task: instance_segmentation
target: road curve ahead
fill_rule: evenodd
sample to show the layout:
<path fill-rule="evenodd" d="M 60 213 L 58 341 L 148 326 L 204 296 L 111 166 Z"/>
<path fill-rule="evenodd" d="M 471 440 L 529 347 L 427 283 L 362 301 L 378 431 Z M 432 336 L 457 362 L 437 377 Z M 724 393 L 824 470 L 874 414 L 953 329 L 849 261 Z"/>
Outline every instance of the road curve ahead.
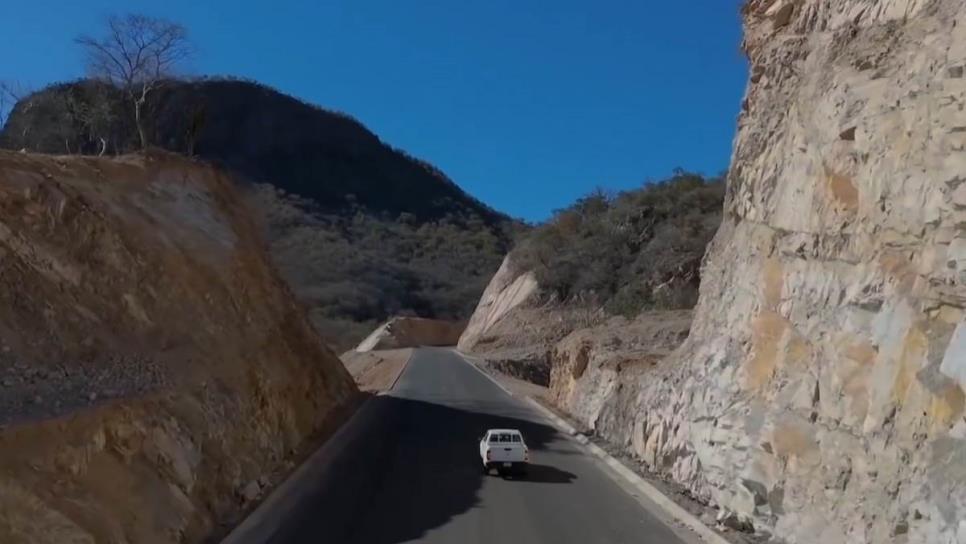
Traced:
<path fill-rule="evenodd" d="M 645 510 L 576 445 L 555 430 L 527 405 L 512 397 L 449 349 L 418 349 L 391 394 L 370 399 L 345 430 L 336 435 L 338 453 L 332 455 L 323 473 L 312 475 L 312 491 L 272 535 L 270 542 L 388 544 L 414 542 L 437 544 L 517 543 L 578 544 L 641 543 L 676 544 L 681 542 L 670 529 Z M 476 440 L 485 428 L 520 428 L 531 450 L 531 470 L 525 480 L 482 475 Z"/>

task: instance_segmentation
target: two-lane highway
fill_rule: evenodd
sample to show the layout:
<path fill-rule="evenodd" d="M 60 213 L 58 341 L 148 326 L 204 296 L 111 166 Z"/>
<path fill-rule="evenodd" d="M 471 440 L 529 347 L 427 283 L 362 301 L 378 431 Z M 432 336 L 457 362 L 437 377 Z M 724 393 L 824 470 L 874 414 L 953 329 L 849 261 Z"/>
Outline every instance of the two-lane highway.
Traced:
<path fill-rule="evenodd" d="M 271 542 L 387 544 L 409 542 L 438 544 L 513 543 L 583 544 L 594 543 L 680 543 L 680 539 L 610 478 L 591 457 L 544 421 L 534 410 L 508 394 L 449 349 L 418 349 L 391 394 L 372 398 L 330 447 L 339 449 L 324 473 L 315 475 L 311 496 L 299 501 L 298 509 L 274 533 Z M 486 428 L 520 428 L 531 450 L 531 471 L 523 480 L 482 474 L 477 450 L 478 438 Z"/>

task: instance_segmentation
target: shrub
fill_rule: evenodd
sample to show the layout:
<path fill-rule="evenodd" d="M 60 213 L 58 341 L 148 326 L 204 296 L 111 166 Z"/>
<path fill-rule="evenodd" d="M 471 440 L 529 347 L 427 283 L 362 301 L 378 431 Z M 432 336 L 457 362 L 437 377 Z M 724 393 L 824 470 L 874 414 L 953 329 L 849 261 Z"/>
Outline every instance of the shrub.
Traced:
<path fill-rule="evenodd" d="M 551 219 L 525 236 L 514 251 L 513 260 L 520 269 L 534 270 L 539 282 L 549 295 L 565 301 L 596 304 L 615 314 L 634 315 L 645 309 L 674 309 L 691 307 L 696 303 L 701 259 L 720 222 L 725 187 L 721 177 L 709 178 L 679 170 L 669 179 L 611 196 L 599 190 L 579 200 L 568 208 L 557 211 Z"/>
<path fill-rule="evenodd" d="M 498 267 L 506 251 L 506 241 L 512 233 L 486 227 L 482 219 L 466 214 L 423 223 L 398 215 L 382 217 L 350 207 L 337 214 L 316 209 L 311 200 L 283 193 L 269 185 L 253 185 L 247 194 L 254 208 L 262 213 L 273 260 L 302 303 L 306 305 L 317 328 L 336 349 L 347 349 L 355 345 L 378 324 L 393 315 L 413 315 L 444 319 L 466 319 L 471 314 L 492 274 Z"/>

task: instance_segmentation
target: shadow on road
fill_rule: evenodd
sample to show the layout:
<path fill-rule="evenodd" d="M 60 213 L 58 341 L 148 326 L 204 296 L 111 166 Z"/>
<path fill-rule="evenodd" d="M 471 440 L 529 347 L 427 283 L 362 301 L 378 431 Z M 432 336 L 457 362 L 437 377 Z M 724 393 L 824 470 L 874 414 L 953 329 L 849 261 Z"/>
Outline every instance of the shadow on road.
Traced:
<path fill-rule="evenodd" d="M 518 480 L 535 483 L 566 484 L 572 483 L 577 477 L 572 473 L 548 465 L 530 464 L 526 475 L 519 475 L 511 473 L 502 474 L 501 477 L 506 480 Z"/>
<path fill-rule="evenodd" d="M 539 459 L 540 451 L 553 451 L 552 442 L 562 439 L 552 427 L 523 418 L 521 409 L 506 404 L 459 402 L 458 407 L 390 396 L 379 396 L 371 399 L 360 411 L 350 426 L 332 440 L 329 447 L 338 449 L 326 461 L 324 469 L 312 476 L 311 491 L 298 505 L 297 511 L 291 512 L 270 542 L 285 543 L 317 542 L 391 544 L 415 540 L 479 504 L 478 493 L 484 481 L 478 454 L 478 438 L 486 428 L 516 428 L 521 430 L 533 454 Z M 529 475 L 520 485 L 535 483 L 567 484 L 575 481 L 576 475 L 549 466 L 531 465 Z"/>

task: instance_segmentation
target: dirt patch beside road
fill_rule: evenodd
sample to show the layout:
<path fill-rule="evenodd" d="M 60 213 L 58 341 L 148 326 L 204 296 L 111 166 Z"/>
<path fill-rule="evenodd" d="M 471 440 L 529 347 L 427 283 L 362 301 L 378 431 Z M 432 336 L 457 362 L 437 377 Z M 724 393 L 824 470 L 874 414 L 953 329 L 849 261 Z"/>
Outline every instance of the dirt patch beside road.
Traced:
<path fill-rule="evenodd" d="M 365 352 L 349 351 L 343 354 L 341 358 L 348 371 L 352 375 L 361 391 L 370 392 L 379 392 L 391 389 L 405 368 L 407 363 L 413 352 L 413 348 L 404 349 L 369 351 Z"/>

